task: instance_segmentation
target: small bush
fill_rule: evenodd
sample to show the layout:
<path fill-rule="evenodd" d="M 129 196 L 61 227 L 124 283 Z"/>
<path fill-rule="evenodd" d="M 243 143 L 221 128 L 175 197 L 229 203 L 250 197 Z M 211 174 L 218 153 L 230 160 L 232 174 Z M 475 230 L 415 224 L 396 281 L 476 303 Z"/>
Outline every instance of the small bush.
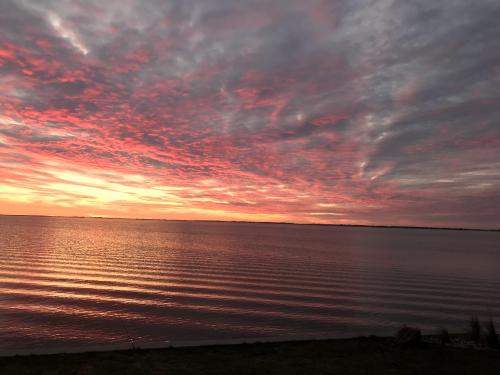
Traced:
<path fill-rule="evenodd" d="M 495 349 L 499 349 L 499 341 L 494 324 L 492 320 L 490 320 L 486 325 L 486 343 L 487 347 Z"/>
<path fill-rule="evenodd" d="M 449 344 L 451 343 L 451 339 L 448 330 L 445 328 L 441 328 L 438 334 L 439 338 L 441 344 L 446 345 L 444 344 Z"/>
<path fill-rule="evenodd" d="M 476 316 L 472 316 L 470 320 L 469 325 L 470 327 L 469 336 L 471 340 L 477 343 L 480 341 L 481 337 L 481 330 L 480 323 L 477 317 Z"/>
<path fill-rule="evenodd" d="M 400 345 L 407 346 L 419 346 L 422 342 L 422 337 L 421 332 L 419 329 L 411 327 L 405 325 L 399 329 L 397 333 L 395 338 L 395 342 Z"/>

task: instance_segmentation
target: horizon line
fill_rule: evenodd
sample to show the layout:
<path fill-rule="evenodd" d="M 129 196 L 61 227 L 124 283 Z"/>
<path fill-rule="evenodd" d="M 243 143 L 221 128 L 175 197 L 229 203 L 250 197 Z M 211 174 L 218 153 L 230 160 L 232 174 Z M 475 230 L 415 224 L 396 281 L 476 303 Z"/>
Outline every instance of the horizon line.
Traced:
<path fill-rule="evenodd" d="M 25 217 L 37 217 L 60 218 L 96 219 L 127 220 L 161 221 L 178 222 L 211 222 L 234 223 L 261 224 L 275 224 L 298 225 L 305 225 L 351 227 L 357 227 L 397 229 L 417 229 L 440 230 L 474 231 L 500 232 L 500 228 L 477 228 L 455 227 L 437 227 L 415 226 L 395 225 L 385 224 L 387 225 L 353 224 L 331 223 L 306 223 L 290 222 L 268 221 L 256 221 L 234 220 L 201 219 L 170 219 L 148 218 L 132 218 L 122 217 L 100 216 L 79 216 L 54 215 L 32 214 L 4 214 L 0 213 L 0 216 Z"/>

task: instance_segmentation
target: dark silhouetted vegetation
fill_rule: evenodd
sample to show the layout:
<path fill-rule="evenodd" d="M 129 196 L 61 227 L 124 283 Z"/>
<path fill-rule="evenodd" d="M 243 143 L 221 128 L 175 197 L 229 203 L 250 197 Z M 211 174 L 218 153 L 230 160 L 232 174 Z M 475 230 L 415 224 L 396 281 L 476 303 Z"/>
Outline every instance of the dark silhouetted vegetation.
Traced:
<path fill-rule="evenodd" d="M 439 342 L 444 345 L 446 344 L 450 344 L 451 342 L 451 338 L 449 333 L 447 329 L 445 328 L 443 328 L 439 330 L 438 334 L 439 340 Z"/>
<path fill-rule="evenodd" d="M 469 338 L 473 341 L 477 343 L 479 343 L 481 339 L 481 328 L 479 320 L 476 316 L 472 316 L 469 322 Z"/>
<path fill-rule="evenodd" d="M 422 335 L 420 330 L 416 328 L 410 327 L 405 325 L 399 329 L 397 333 L 395 338 L 395 342 L 400 345 L 409 346 L 417 346 L 422 344 Z"/>
<path fill-rule="evenodd" d="M 490 320 L 486 325 L 486 339 L 485 339 L 487 347 L 494 349 L 499 349 L 499 342 L 498 338 L 494 324 L 494 323 L 490 318 Z"/>

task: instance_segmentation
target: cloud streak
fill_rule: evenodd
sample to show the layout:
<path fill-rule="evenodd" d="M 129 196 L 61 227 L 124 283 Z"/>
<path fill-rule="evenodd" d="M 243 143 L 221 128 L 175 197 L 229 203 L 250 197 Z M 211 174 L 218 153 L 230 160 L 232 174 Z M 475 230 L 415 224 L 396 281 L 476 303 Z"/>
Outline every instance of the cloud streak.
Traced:
<path fill-rule="evenodd" d="M 452 3 L 352 0 L 272 1 L 187 0 L 179 1 L 43 1 L 11 0 L 0 3 L 0 212 L 5 213 L 40 213 L 172 218 L 267 220 L 305 222 L 500 227 L 500 108 L 499 104 L 500 56 L 497 46 L 500 10 L 495 1 L 474 2 L 459 0 Z"/>
<path fill-rule="evenodd" d="M 48 17 L 50 23 L 54 29 L 62 38 L 66 39 L 70 42 L 72 46 L 79 50 L 83 55 L 87 55 L 89 53 L 88 49 L 84 46 L 74 32 L 63 25 L 60 18 L 54 13 L 49 13 Z"/>

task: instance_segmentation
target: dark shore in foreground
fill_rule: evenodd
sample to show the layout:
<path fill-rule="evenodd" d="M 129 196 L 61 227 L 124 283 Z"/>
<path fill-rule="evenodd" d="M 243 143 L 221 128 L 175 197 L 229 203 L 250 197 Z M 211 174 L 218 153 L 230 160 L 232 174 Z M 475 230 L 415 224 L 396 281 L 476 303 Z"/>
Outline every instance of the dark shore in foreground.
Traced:
<path fill-rule="evenodd" d="M 455 347 L 431 343 L 425 343 L 416 347 L 406 347 L 394 344 L 393 338 L 378 338 L 372 337 L 347 339 L 230 345 L 100 352 L 90 353 L 0 357 L 0 374 L 5 375 L 40 374 L 76 374 L 81 375 L 104 374 L 248 374 L 439 374 L 500 374 L 500 351 Z"/>

